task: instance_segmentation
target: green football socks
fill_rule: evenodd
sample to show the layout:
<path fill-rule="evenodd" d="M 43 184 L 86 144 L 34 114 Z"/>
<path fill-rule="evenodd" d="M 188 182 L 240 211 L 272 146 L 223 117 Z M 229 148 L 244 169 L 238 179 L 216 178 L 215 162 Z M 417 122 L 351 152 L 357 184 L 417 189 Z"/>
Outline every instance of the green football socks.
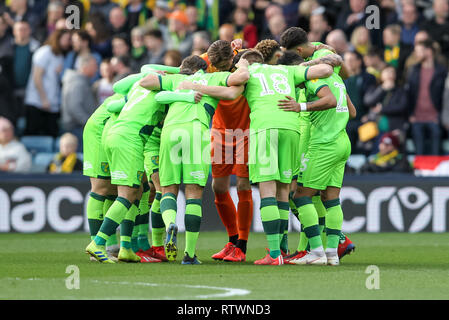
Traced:
<path fill-rule="evenodd" d="M 126 199 L 122 197 L 117 197 L 116 199 L 109 209 L 99 230 L 94 240 L 97 245 L 104 245 L 110 236 L 115 233 L 117 228 L 123 220 L 125 216 L 131 207 L 131 203 Z"/>
<path fill-rule="evenodd" d="M 298 209 L 300 221 L 304 228 L 304 232 L 308 239 L 309 244 L 312 251 L 313 250 L 322 247 L 322 243 L 320 233 L 318 222 L 318 215 L 312 201 L 311 197 L 301 197 L 293 199 Z"/>
<path fill-rule="evenodd" d="M 88 222 L 91 238 L 92 241 L 98 232 L 103 222 L 104 215 L 103 214 L 103 208 L 106 197 L 95 193 L 90 191 L 90 194 L 87 205 L 87 214 Z"/>
<path fill-rule="evenodd" d="M 200 229 L 202 214 L 202 203 L 201 199 L 186 199 L 185 224 L 185 228 L 186 232 L 185 236 L 186 241 L 185 252 L 191 257 L 195 257 L 195 251 Z"/>
<path fill-rule="evenodd" d="M 126 249 L 131 249 L 132 247 L 131 241 L 135 220 L 135 219 L 139 212 L 139 200 L 136 200 L 132 205 L 128 211 L 126 212 L 125 216 L 120 225 L 120 241 L 121 247 L 125 248 Z"/>
<path fill-rule="evenodd" d="M 283 202 L 279 201 L 277 202 L 280 218 L 280 248 L 284 253 L 288 253 L 288 230 L 289 224 L 288 226 L 289 220 L 289 203 L 287 202 Z"/>
<path fill-rule="evenodd" d="M 164 245 L 164 241 L 165 225 L 162 217 L 160 205 L 161 200 L 162 196 L 161 192 L 156 192 L 155 198 L 151 206 L 151 215 L 152 237 L 152 244 L 156 247 Z"/>
<path fill-rule="evenodd" d="M 280 215 L 276 198 L 272 197 L 261 198 L 260 209 L 261 219 L 266 236 L 270 252 L 270 256 L 274 259 L 278 257 L 281 254 L 280 249 L 280 228 L 281 222 Z"/>
<path fill-rule="evenodd" d="M 160 208 L 161 212 L 163 221 L 166 229 L 170 226 L 171 223 L 176 224 L 177 203 L 177 199 L 175 195 L 172 193 L 166 193 L 161 197 Z"/>
<path fill-rule="evenodd" d="M 343 220 L 343 212 L 340 203 L 340 199 L 332 199 L 334 200 L 325 201 L 323 204 L 327 210 L 326 221 L 327 246 L 327 248 L 336 250 L 338 248 Z"/>

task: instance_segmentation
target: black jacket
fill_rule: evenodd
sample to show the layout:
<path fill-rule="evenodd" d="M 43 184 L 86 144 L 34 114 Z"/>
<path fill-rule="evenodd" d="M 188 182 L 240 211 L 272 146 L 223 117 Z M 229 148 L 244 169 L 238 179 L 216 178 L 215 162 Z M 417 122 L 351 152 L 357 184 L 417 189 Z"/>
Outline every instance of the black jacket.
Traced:
<path fill-rule="evenodd" d="M 436 61 L 434 68 L 435 68 L 433 76 L 429 88 L 430 92 L 430 96 L 433 103 L 438 112 L 441 112 L 442 108 L 444 87 L 447 74 L 447 70 L 444 66 L 439 64 Z M 411 68 L 410 72 L 408 76 L 406 86 L 409 109 L 408 115 L 412 115 L 415 110 L 419 92 L 420 84 L 420 80 L 421 64 L 417 64 Z"/>

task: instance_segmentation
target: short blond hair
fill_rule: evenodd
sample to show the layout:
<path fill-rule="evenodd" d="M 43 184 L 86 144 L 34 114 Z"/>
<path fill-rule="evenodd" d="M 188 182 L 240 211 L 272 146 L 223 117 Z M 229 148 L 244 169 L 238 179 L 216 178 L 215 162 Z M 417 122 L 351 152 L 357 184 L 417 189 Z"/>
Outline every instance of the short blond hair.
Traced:
<path fill-rule="evenodd" d="M 70 144 L 74 146 L 75 146 L 75 150 L 78 145 L 78 138 L 74 135 L 71 133 L 67 133 L 69 132 L 65 133 L 60 137 L 60 142 L 59 140 L 60 145 L 64 143 Z"/>

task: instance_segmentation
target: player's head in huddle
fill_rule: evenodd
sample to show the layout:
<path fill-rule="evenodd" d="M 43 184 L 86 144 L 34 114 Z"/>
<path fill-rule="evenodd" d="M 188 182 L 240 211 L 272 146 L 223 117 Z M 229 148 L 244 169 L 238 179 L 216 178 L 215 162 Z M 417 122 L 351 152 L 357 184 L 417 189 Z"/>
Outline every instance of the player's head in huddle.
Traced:
<path fill-rule="evenodd" d="M 253 64 L 254 63 L 264 63 L 264 58 L 262 54 L 258 50 L 254 49 L 249 49 L 242 55 L 240 59 L 244 59 L 248 61 L 249 65 Z"/>
<path fill-rule="evenodd" d="M 259 42 L 255 47 L 256 51 L 257 50 L 263 55 L 264 59 L 264 63 L 267 64 L 274 65 L 278 63 L 278 59 L 282 56 L 282 52 L 280 44 L 276 41 L 271 39 L 267 39 Z"/>
<path fill-rule="evenodd" d="M 193 74 L 200 70 L 206 71 L 207 67 L 207 63 L 200 57 L 195 55 L 190 55 L 192 56 L 189 56 L 184 59 L 183 60 L 181 64 L 180 71 L 181 74 L 189 74 L 187 75 Z"/>
<path fill-rule="evenodd" d="M 302 28 L 296 27 L 292 27 L 282 32 L 280 39 L 280 43 L 284 50 L 296 52 L 304 58 L 310 57 L 315 52 L 315 46 L 311 44 L 308 40 L 307 34 Z"/>
<path fill-rule="evenodd" d="M 278 64 L 283 65 L 298 65 L 305 61 L 304 60 L 300 55 L 292 51 L 287 51 L 282 54 L 278 61 Z"/>
<path fill-rule="evenodd" d="M 211 44 L 207 51 L 207 53 L 210 63 L 220 71 L 229 71 L 231 68 L 233 62 L 234 54 L 232 47 L 230 42 L 223 40 L 217 40 Z"/>

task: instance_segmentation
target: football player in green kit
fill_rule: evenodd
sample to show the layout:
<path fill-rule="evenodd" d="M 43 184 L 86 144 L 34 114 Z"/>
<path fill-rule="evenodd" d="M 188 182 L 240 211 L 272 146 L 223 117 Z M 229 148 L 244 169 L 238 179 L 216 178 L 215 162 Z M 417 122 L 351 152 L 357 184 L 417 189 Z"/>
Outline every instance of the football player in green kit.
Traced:
<path fill-rule="evenodd" d="M 293 52 L 299 54 L 306 62 L 300 65 L 310 65 L 331 61 L 342 58 L 337 54 L 335 54 L 332 48 L 320 43 L 313 43 L 308 41 L 307 34 L 304 30 L 298 27 L 292 27 L 283 32 L 280 41 L 283 49 L 289 52 Z M 341 232 L 338 252 L 340 258 L 354 251 L 355 247 L 351 240 Z M 311 198 L 319 215 L 319 221 L 320 229 L 324 230 L 326 211 L 320 197 L 319 192 Z M 347 72 L 343 62 L 340 66 L 334 67 L 334 71 L 343 79 L 347 78 Z M 301 232 L 300 241 L 303 244 L 307 245 L 307 238 L 304 232 Z M 290 255 L 289 259 L 298 254 L 304 254 L 303 250 Z M 292 211 L 296 210 L 295 206 L 292 200 L 290 202 Z M 325 232 L 322 236 L 324 240 L 326 237 Z M 307 158 L 303 160 L 307 163 Z M 302 244 L 300 248 L 305 248 Z"/>
<path fill-rule="evenodd" d="M 328 79 L 315 79 L 305 82 L 305 97 L 307 102 L 298 102 L 293 98 L 287 95 L 287 100 L 281 100 L 279 104 L 280 108 L 286 111 L 307 112 L 310 124 L 309 141 L 302 163 L 302 186 L 298 185 L 298 189 L 294 198 L 295 205 L 298 207 L 299 217 L 310 246 L 310 252 L 304 251 L 294 256 L 286 258 L 289 264 L 321 264 L 325 262 L 330 265 L 339 265 L 339 259 L 337 251 L 340 238 L 343 215 L 339 201 L 339 192 L 342 184 L 345 164 L 350 154 L 350 144 L 345 130 L 348 119 L 355 116 L 355 109 L 347 95 L 343 80 L 334 72 Z M 319 226 L 317 212 L 311 198 L 316 194 L 317 190 L 322 190 L 321 195 L 326 212 L 325 226 L 327 235 L 325 257 L 322 251 L 316 249 L 322 241 L 321 236 L 322 231 Z M 327 100 L 326 106 L 317 106 L 317 101 Z M 303 140 L 308 138 L 301 136 Z"/>
<path fill-rule="evenodd" d="M 161 76 L 151 75 L 144 78 L 140 83 L 145 88 L 156 90 L 176 90 L 183 81 L 192 81 L 208 85 L 220 86 L 221 92 L 215 96 L 204 96 L 199 103 L 191 103 L 175 102 L 171 104 L 161 133 L 160 157 L 160 182 L 162 190 L 162 198 L 160 203 L 163 220 L 167 231 L 166 248 L 166 258 L 172 261 L 177 258 L 177 227 L 176 222 L 177 196 L 180 184 L 185 183 L 186 208 L 185 215 L 186 237 L 185 255 L 181 264 L 201 264 L 195 254 L 202 214 L 202 193 L 208 178 L 210 166 L 210 142 L 209 125 L 219 99 L 235 99 L 244 89 L 239 85 L 247 81 L 247 74 L 237 71 L 233 74 L 226 72 L 205 73 L 207 66 L 204 60 L 196 56 L 190 56 L 184 60 L 181 66 L 181 72 L 186 74 Z M 194 70 L 186 70 L 185 65 L 186 59 L 196 61 L 198 68 Z M 160 98 L 171 94 L 161 93 L 155 98 Z"/>

